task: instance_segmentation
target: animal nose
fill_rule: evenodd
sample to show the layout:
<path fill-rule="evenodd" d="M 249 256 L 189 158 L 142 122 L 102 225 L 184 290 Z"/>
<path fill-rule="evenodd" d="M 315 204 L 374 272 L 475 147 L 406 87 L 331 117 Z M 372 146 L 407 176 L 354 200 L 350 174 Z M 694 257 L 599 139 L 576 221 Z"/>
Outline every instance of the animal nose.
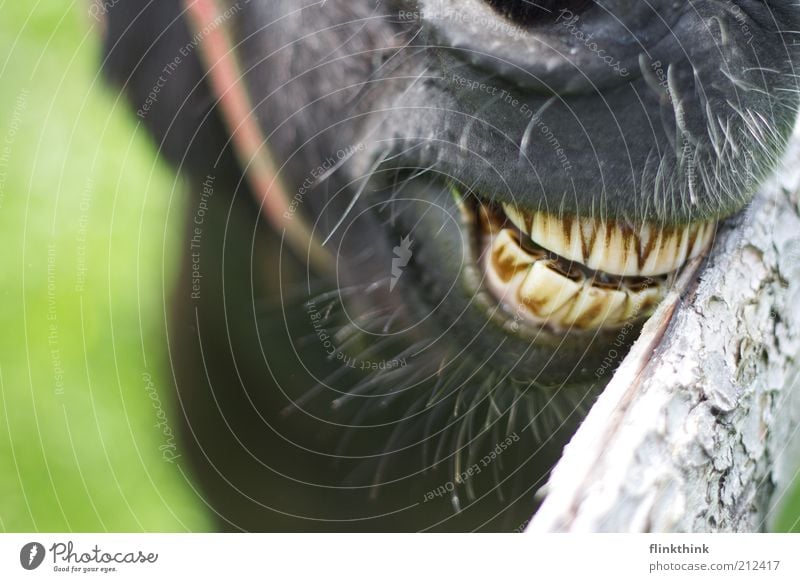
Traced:
<path fill-rule="evenodd" d="M 497 12 L 518 25 L 526 27 L 553 22 L 562 14 L 567 11 L 573 14 L 578 14 L 592 3 L 592 0 L 484 0 Z"/>
<path fill-rule="evenodd" d="M 490 74 L 494 79 L 502 79 L 522 90 L 545 95 L 592 94 L 613 88 L 636 78 L 640 72 L 639 55 L 649 47 L 654 47 L 671 34 L 672 26 L 685 11 L 685 3 L 673 0 L 533 0 L 408 0 L 417 4 L 430 43 L 441 57 L 443 69 L 456 71 L 465 64 L 474 69 L 477 76 Z"/>

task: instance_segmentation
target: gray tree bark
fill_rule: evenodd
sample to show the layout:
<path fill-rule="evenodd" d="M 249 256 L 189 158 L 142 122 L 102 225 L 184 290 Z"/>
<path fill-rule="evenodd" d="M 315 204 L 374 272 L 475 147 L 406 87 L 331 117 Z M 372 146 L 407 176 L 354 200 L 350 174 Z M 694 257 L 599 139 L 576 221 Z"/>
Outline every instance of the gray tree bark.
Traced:
<path fill-rule="evenodd" d="M 757 531 L 767 529 L 784 499 L 787 487 L 797 483 L 800 460 L 800 362 L 800 215 L 798 211 L 800 184 L 800 135 L 796 131 L 781 170 L 763 186 L 748 210 L 721 227 L 707 263 L 686 274 L 656 312 L 569 444 L 551 476 L 542 505 L 527 529 L 533 532 L 571 531 L 668 532 Z"/>

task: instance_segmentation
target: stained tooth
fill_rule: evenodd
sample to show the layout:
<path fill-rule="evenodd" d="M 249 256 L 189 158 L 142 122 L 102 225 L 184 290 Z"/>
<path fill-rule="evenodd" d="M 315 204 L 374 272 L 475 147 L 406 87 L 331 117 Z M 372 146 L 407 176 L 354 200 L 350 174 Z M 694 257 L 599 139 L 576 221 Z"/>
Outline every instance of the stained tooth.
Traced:
<path fill-rule="evenodd" d="M 640 270 L 640 274 L 652 273 L 656 271 L 660 255 L 660 250 L 664 236 L 664 232 L 660 229 L 654 239 L 645 258 L 644 264 Z"/>
<path fill-rule="evenodd" d="M 705 223 L 698 226 L 694 247 L 692 251 L 692 256 L 696 256 L 700 254 L 704 248 L 707 243 L 707 238 L 708 224 Z"/>
<path fill-rule="evenodd" d="M 606 229 L 604 266 L 610 273 L 620 273 L 624 270 L 625 256 L 625 242 L 620 229 L 610 224 Z"/>
<path fill-rule="evenodd" d="M 639 271 L 639 250 L 640 242 L 638 237 L 632 234 L 628 234 L 627 239 L 627 248 L 626 273 L 630 275 L 638 275 Z"/>
<path fill-rule="evenodd" d="M 678 235 L 678 239 L 677 250 L 675 255 L 674 268 L 673 270 L 678 269 L 686 261 L 689 250 L 689 228 L 684 228 Z"/>
<path fill-rule="evenodd" d="M 551 324 L 558 327 L 569 327 L 573 324 L 567 322 L 570 314 L 579 295 L 579 291 L 557 310 L 550 314 L 549 315 L 546 321 Z"/>
<path fill-rule="evenodd" d="M 581 237 L 579 233 L 583 228 L 583 221 L 576 225 L 579 221 L 575 220 L 568 232 L 564 227 L 563 222 L 542 212 L 537 212 L 532 217 L 530 233 L 530 238 L 539 245 L 571 261 L 584 262 L 584 247 L 581 243 Z"/>
<path fill-rule="evenodd" d="M 652 239 L 655 234 L 649 225 L 644 225 L 639 232 L 638 237 L 635 237 L 636 243 L 635 250 L 637 257 L 637 273 L 641 272 L 652 250 Z"/>
<path fill-rule="evenodd" d="M 699 247 L 701 235 L 701 232 L 703 228 L 703 223 L 698 225 L 693 225 L 689 230 L 689 247 L 687 251 L 687 259 L 688 259 L 696 255 L 696 252 Z"/>
<path fill-rule="evenodd" d="M 700 255 L 707 246 L 714 235 L 715 227 L 714 223 L 705 222 L 698 226 L 694 244 L 688 257 L 690 259 Z"/>
<path fill-rule="evenodd" d="M 494 238 L 492 245 L 492 265 L 500 279 L 507 283 L 519 272 L 528 268 L 535 259 L 527 253 L 519 246 L 512 233 L 509 229 L 502 229 Z"/>
<path fill-rule="evenodd" d="M 644 273 L 644 275 L 656 275 L 670 272 L 675 270 L 675 260 L 678 242 L 677 237 L 678 233 L 672 230 L 665 238 L 661 246 L 659 254 L 659 261 L 657 267 L 659 272 L 649 273 Z"/>
<path fill-rule="evenodd" d="M 683 263 L 678 261 L 677 253 L 679 245 L 681 242 L 682 233 L 672 230 L 661 230 L 658 234 L 655 242 L 644 264 L 637 274 L 641 276 L 653 276 L 668 273 L 678 268 Z"/>
<path fill-rule="evenodd" d="M 581 222 L 582 248 L 583 248 L 580 260 L 585 262 L 588 258 L 590 256 L 596 234 L 595 233 L 595 226 L 593 221 L 589 219 L 582 219 Z"/>
<path fill-rule="evenodd" d="M 658 287 L 648 287 L 643 289 L 635 291 L 631 290 L 628 291 L 628 300 L 625 305 L 625 308 L 621 314 L 621 321 L 628 320 L 650 312 L 661 299 L 663 294 L 662 288 Z"/>
<path fill-rule="evenodd" d="M 479 209 L 479 222 L 482 228 L 483 228 L 490 234 L 494 234 L 497 230 L 496 226 L 495 221 L 489 214 L 488 210 L 485 206 L 481 205 Z"/>
<path fill-rule="evenodd" d="M 522 233 L 527 235 L 529 230 L 527 226 L 524 214 L 514 206 L 509 204 L 503 203 L 502 206 L 505 213 L 511 221 Z"/>
<path fill-rule="evenodd" d="M 536 261 L 519 289 L 519 300 L 535 314 L 544 317 L 550 316 L 577 295 L 581 288 L 581 284 L 559 274 L 549 268 L 546 261 Z"/>
<path fill-rule="evenodd" d="M 622 308 L 626 300 L 625 292 L 598 289 L 589 285 L 584 285 L 575 299 L 569 312 L 564 319 L 564 325 L 573 325 L 579 328 L 589 328 L 599 326 Z"/>
<path fill-rule="evenodd" d="M 600 325 L 604 324 L 613 325 L 625 320 L 620 320 L 620 315 L 624 309 L 626 303 L 628 299 L 626 293 L 621 290 L 609 291 L 607 297 L 604 299 L 605 307 L 596 323 Z"/>
<path fill-rule="evenodd" d="M 607 235 L 606 237 L 607 227 L 605 223 L 601 223 L 595 228 L 593 245 L 591 247 L 590 252 L 586 261 L 586 265 L 593 269 L 599 270 L 605 266 L 605 270 L 610 273 L 613 272 L 610 267 L 604 265 L 604 261 L 607 255 L 606 246 Z"/>
<path fill-rule="evenodd" d="M 581 221 L 573 218 L 571 226 L 570 241 L 569 254 L 577 261 L 582 262 L 584 258 L 581 227 Z"/>
<path fill-rule="evenodd" d="M 547 261 L 545 252 L 526 251 L 520 244 L 516 229 L 529 236 L 535 243 L 568 261 L 575 261 L 600 272 L 623 277 L 651 277 L 673 272 L 705 250 L 715 231 L 715 223 L 696 223 L 684 228 L 662 227 L 651 224 L 634 231 L 626 223 L 604 222 L 579 217 L 563 220 L 542 212 L 527 213 L 510 204 L 502 204 L 506 215 L 516 228 L 499 229 L 493 220 L 491 252 L 487 254 L 487 280 L 499 296 L 507 297 L 535 321 L 561 327 L 591 328 L 620 325 L 651 311 L 664 294 L 661 284 L 632 290 L 623 280 L 616 287 L 601 276 L 589 282 L 578 268 L 565 277 L 565 261 Z"/>
<path fill-rule="evenodd" d="M 617 225 L 607 225 L 605 232 L 604 255 L 597 259 L 597 266 L 589 265 L 593 268 L 622 276 L 635 276 L 639 274 L 638 255 L 636 249 L 637 245 L 636 236 L 628 235 Z"/>
<path fill-rule="evenodd" d="M 706 245 L 705 246 L 713 241 L 716 231 L 716 223 L 706 223 Z"/>
<path fill-rule="evenodd" d="M 547 226 L 546 215 L 543 213 L 535 213 L 532 218 L 530 232 L 530 236 L 533 241 L 543 246 L 547 246 L 543 243 L 547 240 L 547 231 L 546 233 Z"/>
<path fill-rule="evenodd" d="M 644 262 L 645 257 L 644 254 L 647 250 L 652 235 L 652 231 L 650 225 L 644 225 L 640 230 L 638 235 L 639 243 L 637 250 L 641 258 L 641 262 Z"/>
<path fill-rule="evenodd" d="M 593 269 L 621 276 L 651 276 L 664 274 L 675 270 L 704 250 L 714 230 L 714 223 L 697 223 L 681 229 L 643 225 L 635 233 L 627 226 L 585 218 L 560 219 L 543 212 L 528 213 L 511 204 L 503 203 L 502 207 L 510 221 L 536 243 L 567 260 L 579 262 Z"/>

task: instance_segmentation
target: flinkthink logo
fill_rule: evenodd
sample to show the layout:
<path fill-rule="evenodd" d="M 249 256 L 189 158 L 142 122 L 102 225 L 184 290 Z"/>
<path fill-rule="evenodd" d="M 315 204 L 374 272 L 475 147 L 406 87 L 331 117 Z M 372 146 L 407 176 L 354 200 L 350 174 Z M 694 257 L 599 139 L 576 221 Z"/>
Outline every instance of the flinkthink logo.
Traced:
<path fill-rule="evenodd" d="M 44 560 L 46 553 L 44 546 L 37 542 L 30 542 L 23 546 L 20 552 L 20 562 L 22 567 L 27 570 L 33 570 L 39 567 Z"/>
<path fill-rule="evenodd" d="M 404 268 L 407 266 L 413 255 L 411 248 L 413 244 L 413 240 L 408 236 L 401 238 L 400 245 L 393 248 L 394 256 L 392 260 L 390 287 L 390 292 L 393 291 L 403 273 Z"/>

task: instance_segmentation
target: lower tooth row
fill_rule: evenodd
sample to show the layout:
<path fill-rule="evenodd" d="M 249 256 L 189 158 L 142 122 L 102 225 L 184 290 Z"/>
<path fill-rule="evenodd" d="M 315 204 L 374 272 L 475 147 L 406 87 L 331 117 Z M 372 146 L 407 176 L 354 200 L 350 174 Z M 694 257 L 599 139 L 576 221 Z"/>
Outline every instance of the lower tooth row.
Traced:
<path fill-rule="evenodd" d="M 532 255 L 521 249 L 510 230 L 503 229 L 493 237 L 490 249 L 485 258 L 488 284 L 499 297 L 507 302 L 516 303 L 521 313 L 539 323 L 548 324 L 555 327 L 573 327 L 583 329 L 619 326 L 641 315 L 647 314 L 662 297 L 662 289 L 656 285 L 634 290 L 623 287 L 609 288 L 595 286 L 581 273 L 563 274 L 554 268 L 555 263 L 543 254 Z"/>

